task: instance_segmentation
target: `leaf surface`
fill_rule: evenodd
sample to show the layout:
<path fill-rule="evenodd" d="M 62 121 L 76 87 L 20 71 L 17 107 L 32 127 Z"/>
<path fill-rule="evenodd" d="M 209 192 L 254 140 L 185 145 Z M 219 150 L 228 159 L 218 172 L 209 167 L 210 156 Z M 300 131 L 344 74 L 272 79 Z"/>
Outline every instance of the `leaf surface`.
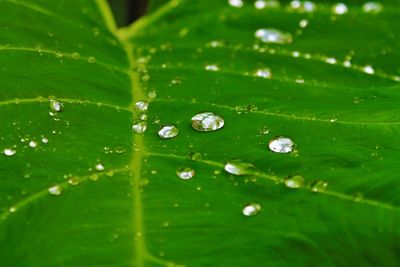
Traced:
<path fill-rule="evenodd" d="M 155 1 L 146 16 L 125 29 L 116 29 L 110 10 L 104 1 L 0 0 L 0 59 L 1 65 L 0 114 L 1 118 L 0 159 L 0 266 L 253 266 L 399 266 L 400 183 L 398 178 L 400 153 L 399 72 L 399 5 L 397 1 L 382 1 L 383 10 L 377 14 L 363 11 L 363 1 L 352 1 L 343 15 L 334 14 L 331 1 L 317 2 L 312 13 L 285 0 L 276 8 L 255 8 L 253 1 L 229 1 L 241 7 L 229 5 L 227 1 Z M 191 127 L 191 118 L 201 112 L 212 112 L 224 118 L 225 126 L 218 131 L 198 132 Z M 285 44 L 265 43 L 254 37 L 258 29 L 276 29 L 292 36 L 292 42 Z M 143 134 L 135 134 L 130 127 L 141 118 L 134 105 L 142 99 L 149 102 L 147 129 Z M 295 143 L 294 152 L 285 154 L 271 152 L 269 142 L 280 135 L 290 137 Z M 246 175 L 236 176 L 223 171 L 225 163 L 237 159 L 254 166 Z M 175 124 L 180 134 L 172 139 L 160 139 L 158 132 L 163 124 Z M 305 186 L 295 190 L 286 186 L 285 179 L 292 175 L 302 175 Z M 196 172 L 192 180 L 181 180 L 175 174 L 180 167 L 191 167 Z M 251 202 L 262 207 L 257 216 L 243 216 L 242 209 Z M 319 180 L 328 185 L 322 192 L 313 192 L 312 184 Z M 58 103 L 63 103 L 62 112 L 53 110 Z"/>

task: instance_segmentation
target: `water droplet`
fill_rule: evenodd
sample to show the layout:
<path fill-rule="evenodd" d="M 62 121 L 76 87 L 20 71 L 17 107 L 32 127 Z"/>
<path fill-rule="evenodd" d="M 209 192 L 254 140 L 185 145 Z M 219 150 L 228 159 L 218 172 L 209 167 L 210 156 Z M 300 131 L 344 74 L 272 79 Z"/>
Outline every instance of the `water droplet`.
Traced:
<path fill-rule="evenodd" d="M 364 67 L 363 70 L 365 73 L 372 75 L 376 72 L 375 71 L 373 67 L 369 65 L 368 65 Z"/>
<path fill-rule="evenodd" d="M 34 148 L 38 147 L 37 146 L 37 142 L 33 141 L 30 141 L 29 143 L 29 147 Z"/>
<path fill-rule="evenodd" d="M 68 181 L 68 184 L 73 186 L 77 185 L 81 183 L 81 180 L 77 177 L 73 176 L 75 177 L 71 177 Z"/>
<path fill-rule="evenodd" d="M 325 61 L 326 63 L 331 64 L 336 64 L 337 62 L 338 61 L 334 58 L 326 58 Z"/>
<path fill-rule="evenodd" d="M 284 44 L 288 44 L 292 42 L 292 36 L 291 34 L 287 32 L 283 32 L 277 29 L 269 28 L 267 29 L 258 29 L 255 33 L 255 37 L 261 41 L 262 42 L 267 43 Z"/>
<path fill-rule="evenodd" d="M 244 162 L 238 159 L 234 159 L 236 160 L 231 160 L 226 163 L 224 167 L 225 171 L 231 174 L 236 175 L 245 175 L 252 174 L 257 171 L 254 165 L 250 163 Z"/>
<path fill-rule="evenodd" d="M 177 77 L 178 78 L 176 78 L 172 80 L 171 80 L 170 84 L 173 85 L 178 85 L 182 83 L 182 80 L 181 79 Z"/>
<path fill-rule="evenodd" d="M 316 192 L 321 192 L 325 191 L 328 185 L 328 183 L 324 181 L 320 180 L 316 180 L 318 181 L 314 181 L 311 185 L 311 191 Z"/>
<path fill-rule="evenodd" d="M 177 169 L 176 174 L 179 178 L 183 180 L 187 180 L 192 179 L 195 175 L 195 170 L 190 167 L 181 167 Z"/>
<path fill-rule="evenodd" d="M 212 71 L 219 71 L 219 67 L 218 66 L 213 64 L 214 65 L 207 65 L 205 66 L 205 70 Z"/>
<path fill-rule="evenodd" d="M 99 163 L 95 165 L 95 170 L 98 171 L 104 171 L 105 169 L 104 165 L 101 163 Z"/>
<path fill-rule="evenodd" d="M 56 116 L 58 113 L 63 111 L 63 103 L 53 98 L 49 98 L 49 106 L 50 112 L 48 113 L 52 116 Z"/>
<path fill-rule="evenodd" d="M 201 160 L 202 158 L 202 154 L 198 152 L 191 152 L 188 154 L 188 158 L 192 160 Z"/>
<path fill-rule="evenodd" d="M 214 131 L 220 129 L 224 126 L 224 120 L 219 116 L 211 112 L 204 112 L 202 113 L 196 114 L 196 115 L 191 118 L 193 130 L 194 129 L 198 131 Z"/>
<path fill-rule="evenodd" d="M 228 0 L 229 5 L 233 7 L 239 8 L 243 7 L 244 3 L 243 4 L 243 0 Z"/>
<path fill-rule="evenodd" d="M 145 132 L 147 128 L 147 123 L 144 121 L 139 121 L 135 123 L 132 126 L 132 130 L 136 133 L 140 134 Z"/>
<path fill-rule="evenodd" d="M 43 144 L 47 144 L 49 140 L 45 137 L 44 136 L 41 140 L 41 141 Z"/>
<path fill-rule="evenodd" d="M 62 190 L 61 186 L 57 185 L 53 186 L 49 188 L 48 189 L 49 194 L 56 196 L 57 196 L 61 195 L 62 191 Z"/>
<path fill-rule="evenodd" d="M 274 152 L 279 153 L 289 153 L 293 151 L 294 143 L 289 137 L 279 136 L 281 137 L 277 137 L 270 141 L 269 145 L 269 149 Z"/>
<path fill-rule="evenodd" d="M 260 213 L 261 209 L 261 206 L 259 204 L 255 203 L 252 203 L 245 206 L 242 211 L 243 215 L 248 216 L 254 216 Z"/>
<path fill-rule="evenodd" d="M 262 68 L 264 69 L 259 69 L 255 72 L 255 76 L 258 77 L 269 79 L 272 77 L 272 74 L 270 69 L 268 68 Z"/>
<path fill-rule="evenodd" d="M 149 91 L 147 95 L 149 98 L 156 98 L 157 94 L 155 90 L 151 90 L 153 91 Z"/>
<path fill-rule="evenodd" d="M 10 207 L 9 210 L 10 213 L 13 213 L 17 211 L 17 208 L 13 206 L 14 207 Z"/>
<path fill-rule="evenodd" d="M 80 54 L 76 52 L 75 52 L 71 54 L 72 58 L 76 60 L 78 60 L 80 58 Z"/>
<path fill-rule="evenodd" d="M 289 176 L 284 182 L 287 187 L 292 188 L 300 188 L 304 186 L 304 178 L 302 176 L 298 175 L 291 175 L 293 176 Z"/>
<path fill-rule="evenodd" d="M 3 150 L 4 155 L 7 156 L 12 156 L 16 154 L 16 150 L 15 150 L 11 148 L 7 148 Z"/>
<path fill-rule="evenodd" d="M 137 111 L 142 113 L 147 111 L 149 106 L 149 103 L 146 101 L 137 101 L 135 104 L 135 108 Z"/>
<path fill-rule="evenodd" d="M 353 200 L 353 201 L 357 202 L 361 202 L 363 200 L 364 196 L 362 193 L 358 192 L 355 194 L 354 193 Z"/>
<path fill-rule="evenodd" d="M 346 4 L 342 3 L 338 3 L 336 4 L 332 7 L 332 11 L 334 14 L 341 15 L 346 14 L 348 11 L 348 6 L 347 8 Z"/>
<path fill-rule="evenodd" d="M 303 28 L 307 27 L 309 22 L 308 21 L 307 19 L 303 19 L 299 22 L 299 26 L 302 28 Z"/>
<path fill-rule="evenodd" d="M 383 9 L 383 5 L 381 3 L 377 2 L 366 2 L 362 7 L 363 12 L 368 13 L 376 14 L 382 11 Z"/>
<path fill-rule="evenodd" d="M 270 130 L 267 126 L 263 126 L 259 131 L 260 134 L 263 135 L 267 135 L 270 131 Z"/>
<path fill-rule="evenodd" d="M 177 136 L 179 134 L 179 130 L 175 125 L 171 124 L 166 124 L 165 126 L 164 124 L 158 132 L 158 134 L 161 138 L 166 139 L 173 138 Z"/>
<path fill-rule="evenodd" d="M 88 62 L 93 64 L 94 63 L 96 62 L 96 58 L 91 56 L 92 57 L 88 57 Z"/>
<path fill-rule="evenodd" d="M 316 10 L 316 6 L 313 2 L 309 1 L 303 1 L 295 0 L 290 2 L 290 7 L 295 10 L 299 12 L 312 12 Z"/>
<path fill-rule="evenodd" d="M 275 0 L 258 0 L 254 2 L 254 6 L 256 9 L 273 8 L 279 8 L 280 6 L 280 5 L 279 1 Z"/>

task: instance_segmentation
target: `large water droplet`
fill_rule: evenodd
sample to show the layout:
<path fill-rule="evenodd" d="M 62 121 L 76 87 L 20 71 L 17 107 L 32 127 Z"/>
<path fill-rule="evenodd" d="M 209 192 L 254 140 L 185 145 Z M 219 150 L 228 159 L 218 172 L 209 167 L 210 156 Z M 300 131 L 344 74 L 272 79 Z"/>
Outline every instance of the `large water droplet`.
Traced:
<path fill-rule="evenodd" d="M 383 9 L 383 5 L 381 3 L 377 2 L 367 2 L 362 6 L 362 10 L 366 13 L 369 13 L 376 14 L 382 11 Z"/>
<path fill-rule="evenodd" d="M 290 33 L 281 31 L 277 29 L 269 28 L 267 29 L 258 29 L 255 33 L 255 37 L 261 41 L 265 43 L 284 44 L 288 44 L 292 42 L 292 36 Z"/>
<path fill-rule="evenodd" d="M 171 124 L 166 124 L 165 126 L 164 124 L 158 132 L 158 134 L 161 138 L 166 139 L 173 138 L 177 136 L 179 134 L 179 130 L 175 125 Z"/>
<path fill-rule="evenodd" d="M 363 71 L 368 74 L 372 75 L 375 74 L 375 70 L 374 69 L 371 65 L 366 65 L 368 66 L 363 67 Z"/>
<path fill-rule="evenodd" d="M 38 144 L 37 143 L 36 141 L 30 141 L 29 143 L 29 147 L 34 148 L 36 148 Z"/>
<path fill-rule="evenodd" d="M 191 118 L 193 130 L 194 129 L 198 131 L 214 131 L 220 129 L 224 126 L 224 120 L 219 116 L 211 112 L 204 112 L 202 113 L 196 114 L 196 115 Z"/>
<path fill-rule="evenodd" d="M 135 122 L 132 126 L 132 130 L 136 133 L 140 134 L 145 132 L 147 128 L 147 123 L 144 121 L 137 121 L 139 122 Z"/>
<path fill-rule="evenodd" d="M 292 188 L 300 188 L 304 186 L 304 178 L 302 176 L 298 175 L 291 175 L 293 176 L 289 176 L 284 182 L 287 187 Z"/>
<path fill-rule="evenodd" d="M 325 191 L 328 185 L 328 183 L 324 181 L 320 180 L 318 180 L 314 182 L 311 185 L 311 191 L 316 192 L 321 192 Z"/>
<path fill-rule="evenodd" d="M 148 109 L 149 103 L 146 101 L 137 101 L 135 104 L 135 108 L 137 111 L 142 113 L 147 111 Z"/>
<path fill-rule="evenodd" d="M 261 210 L 261 206 L 259 204 L 255 203 L 252 203 L 245 206 L 242 211 L 243 215 L 248 216 L 254 216 L 258 214 Z"/>
<path fill-rule="evenodd" d="M 54 116 L 58 113 L 62 111 L 63 111 L 63 103 L 53 98 L 49 98 L 49 103 L 50 115 Z"/>
<path fill-rule="evenodd" d="M 15 150 L 11 148 L 7 148 L 3 150 L 3 154 L 6 156 L 12 156 L 16 154 L 16 150 Z"/>
<path fill-rule="evenodd" d="M 179 178 L 183 180 L 187 180 L 192 179 L 195 175 L 195 170 L 190 167 L 181 167 L 177 169 L 176 174 Z"/>
<path fill-rule="evenodd" d="M 62 191 L 62 190 L 61 186 L 57 185 L 53 186 L 49 188 L 48 189 L 49 194 L 56 196 L 57 196 L 61 195 Z"/>
<path fill-rule="evenodd" d="M 255 166 L 254 165 L 250 163 L 244 162 L 238 159 L 234 159 L 236 160 L 231 160 L 226 163 L 224 167 L 225 171 L 231 174 L 236 175 L 245 175 L 254 173 L 256 170 Z"/>
<path fill-rule="evenodd" d="M 281 137 L 274 138 L 274 139 L 270 141 L 269 146 L 270 150 L 277 153 L 289 153 L 293 151 L 294 143 L 289 137 L 279 136 Z"/>

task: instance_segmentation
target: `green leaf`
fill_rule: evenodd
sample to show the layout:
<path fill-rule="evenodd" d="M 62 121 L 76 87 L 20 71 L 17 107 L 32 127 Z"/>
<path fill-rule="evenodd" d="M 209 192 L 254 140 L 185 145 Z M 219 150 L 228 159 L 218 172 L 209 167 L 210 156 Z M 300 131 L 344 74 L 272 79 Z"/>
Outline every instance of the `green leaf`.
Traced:
<path fill-rule="evenodd" d="M 254 1 L 238 1 L 232 6 L 227 1 L 201 0 L 155 1 L 147 15 L 126 29 L 117 29 L 106 1 L 0 0 L 0 60 L 1 64 L 0 97 L 0 267 L 101 266 L 238 266 L 399 266 L 400 216 L 400 187 L 399 174 L 400 144 L 399 27 L 398 20 L 400 8 L 397 0 L 381 1 L 383 8 L 379 13 L 365 12 L 364 1 L 350 1 L 345 14 L 335 14 L 332 2 L 281 2 L 278 7 L 254 8 Z M 190 119 L 200 112 L 213 112 L 225 121 L 222 129 L 206 132 L 195 130 Z M 135 108 L 136 101 L 149 101 L 147 131 L 137 135 L 130 127 L 144 117 Z M 291 153 L 276 153 L 270 150 L 271 142 L 282 135 L 294 141 Z M 278 31 L 286 36 L 281 43 L 264 43 L 254 35 L 260 29 Z M 174 124 L 179 130 L 179 136 L 167 139 L 160 138 L 158 132 L 164 124 Z"/>

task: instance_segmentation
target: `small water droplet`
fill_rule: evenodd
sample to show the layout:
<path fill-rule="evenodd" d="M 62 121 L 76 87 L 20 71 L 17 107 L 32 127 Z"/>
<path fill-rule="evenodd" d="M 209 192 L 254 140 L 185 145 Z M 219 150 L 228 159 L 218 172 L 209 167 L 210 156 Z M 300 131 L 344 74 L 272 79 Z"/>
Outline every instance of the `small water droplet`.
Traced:
<path fill-rule="evenodd" d="M 29 147 L 34 148 L 38 147 L 37 146 L 37 142 L 33 141 L 30 141 L 29 143 Z"/>
<path fill-rule="evenodd" d="M 281 136 L 279 136 L 270 141 L 269 145 L 269 149 L 274 152 L 279 153 L 289 153 L 293 151 L 294 143 L 289 137 Z"/>
<path fill-rule="evenodd" d="M 254 216 L 260 213 L 261 209 L 261 206 L 259 204 L 255 203 L 251 203 L 251 204 L 246 205 L 242 210 L 243 215 L 248 216 Z"/>
<path fill-rule="evenodd" d="M 139 121 L 135 123 L 132 126 L 132 130 L 136 133 L 141 134 L 145 132 L 147 128 L 147 123 L 144 121 Z"/>
<path fill-rule="evenodd" d="M 270 130 L 267 126 L 263 126 L 259 131 L 260 134 L 263 135 L 267 135 L 270 131 Z"/>
<path fill-rule="evenodd" d="M 299 22 L 299 26 L 302 28 L 303 28 L 307 27 L 309 22 L 308 21 L 307 19 L 303 19 Z"/>
<path fill-rule="evenodd" d="M 89 57 L 88 58 L 88 62 L 93 64 L 94 63 L 96 62 L 96 58 L 91 56 Z"/>
<path fill-rule="evenodd" d="M 362 193 L 358 192 L 354 194 L 353 197 L 353 201 L 357 202 L 361 202 L 364 198 L 364 195 Z"/>
<path fill-rule="evenodd" d="M 146 112 L 148 110 L 149 104 L 147 101 L 138 101 L 135 103 L 135 107 L 136 111 L 137 111 L 141 113 Z"/>
<path fill-rule="evenodd" d="M 202 158 L 202 154 L 198 152 L 191 152 L 188 154 L 188 158 L 192 160 L 201 160 Z"/>
<path fill-rule="evenodd" d="M 383 5 L 381 3 L 377 2 L 366 2 L 362 7 L 363 12 L 368 13 L 375 14 L 380 13 L 383 9 Z"/>
<path fill-rule="evenodd" d="M 255 75 L 256 77 L 267 78 L 265 79 L 270 79 L 272 76 L 271 70 L 268 68 L 262 68 L 264 69 L 260 69 L 256 70 Z"/>
<path fill-rule="evenodd" d="M 291 175 L 293 176 L 289 176 L 284 182 L 287 187 L 292 188 L 300 188 L 304 186 L 304 178 L 302 176 L 298 175 Z"/>
<path fill-rule="evenodd" d="M 368 65 L 364 67 L 363 70 L 364 72 L 368 74 L 373 75 L 375 72 L 374 68 L 370 65 Z"/>
<path fill-rule="evenodd" d="M 158 135 L 162 138 L 165 139 L 173 138 L 175 137 L 179 134 L 179 130 L 175 125 L 171 124 L 166 124 L 161 127 L 162 128 L 158 131 Z"/>
<path fill-rule="evenodd" d="M 280 5 L 279 1 L 275 0 L 258 0 L 254 2 L 254 6 L 255 8 L 261 10 L 259 9 L 270 8 L 279 8 L 280 6 Z"/>
<path fill-rule="evenodd" d="M 342 15 L 347 13 L 348 12 L 348 8 L 346 4 L 342 3 L 338 3 L 334 5 L 333 4 L 332 11 L 333 13 L 338 15 Z"/>
<path fill-rule="evenodd" d="M 314 181 L 311 185 L 311 191 L 316 192 L 321 192 L 325 191 L 328 185 L 328 183 L 324 181 L 320 180 L 316 180 L 318 181 Z"/>
<path fill-rule="evenodd" d="M 149 98 L 156 98 L 157 94 L 155 90 L 151 90 L 153 91 L 149 91 L 147 95 Z"/>
<path fill-rule="evenodd" d="M 290 33 L 281 31 L 277 29 L 269 28 L 267 29 L 258 29 L 255 33 L 255 37 L 261 41 L 262 42 L 267 43 L 284 44 L 288 44 L 292 42 L 292 36 Z"/>
<path fill-rule="evenodd" d="M 183 180 L 187 180 L 192 179 L 195 175 L 195 170 L 190 167 L 181 167 L 177 169 L 176 174 L 179 178 Z"/>
<path fill-rule="evenodd" d="M 104 165 L 101 163 L 99 163 L 95 165 L 95 170 L 98 171 L 104 171 L 105 169 Z"/>
<path fill-rule="evenodd" d="M 244 162 L 238 159 L 234 159 L 227 162 L 224 167 L 225 171 L 231 174 L 236 175 L 245 175 L 252 174 L 257 171 L 254 165 L 250 163 Z"/>
<path fill-rule="evenodd" d="M 71 177 L 68 181 L 68 184 L 73 186 L 77 185 L 81 183 L 81 180 L 77 177 L 73 176 L 75 177 Z"/>
<path fill-rule="evenodd" d="M 336 64 L 337 62 L 338 61 L 334 58 L 326 58 L 325 61 L 326 63 L 331 64 Z"/>
<path fill-rule="evenodd" d="M 76 52 L 75 52 L 71 54 L 72 58 L 76 60 L 78 60 L 80 58 L 80 54 Z"/>
<path fill-rule="evenodd" d="M 16 154 L 16 150 L 15 150 L 11 148 L 7 148 L 3 150 L 3 154 L 6 156 L 12 156 Z"/>
<path fill-rule="evenodd" d="M 217 65 L 213 64 L 211 65 L 207 65 L 205 66 L 205 70 L 212 71 L 219 71 L 219 67 Z"/>
<path fill-rule="evenodd" d="M 41 141 L 43 144 L 47 144 L 49 140 L 47 139 L 49 138 L 43 137 L 41 140 Z"/>
<path fill-rule="evenodd" d="M 316 4 L 310 1 L 303 1 L 295 0 L 290 2 L 290 7 L 295 10 L 299 12 L 312 12 L 316 10 Z"/>
<path fill-rule="evenodd" d="M 244 3 L 243 4 L 243 0 L 228 0 L 229 5 L 233 7 L 239 8 L 243 7 Z"/>
<path fill-rule="evenodd" d="M 49 188 L 48 189 L 49 194 L 56 196 L 57 196 L 61 195 L 62 191 L 62 190 L 61 186 L 57 185 L 53 186 Z"/>
<path fill-rule="evenodd" d="M 191 120 L 192 124 L 192 128 L 198 131 L 214 131 L 220 129 L 224 126 L 224 120 L 219 116 L 211 112 L 202 112 L 204 113 L 195 114 L 197 115 L 193 116 Z"/>
<path fill-rule="evenodd" d="M 17 210 L 17 208 L 13 206 L 9 208 L 9 212 L 12 213 L 16 212 Z"/>

